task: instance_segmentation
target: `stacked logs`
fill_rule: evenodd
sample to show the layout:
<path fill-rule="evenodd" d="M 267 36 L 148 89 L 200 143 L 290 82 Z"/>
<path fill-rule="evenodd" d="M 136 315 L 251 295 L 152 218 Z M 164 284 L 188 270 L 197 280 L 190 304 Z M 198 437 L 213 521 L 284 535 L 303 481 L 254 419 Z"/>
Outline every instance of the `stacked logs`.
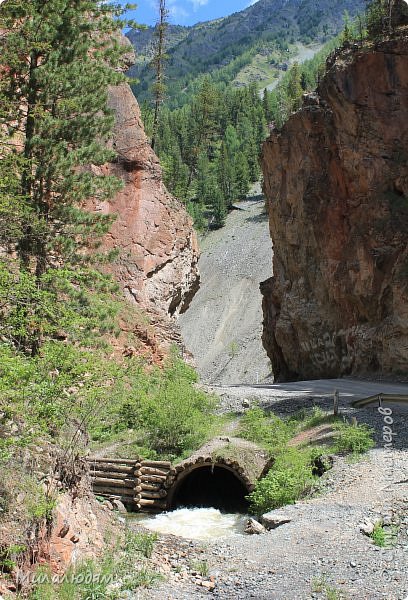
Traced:
<path fill-rule="evenodd" d="M 99 458 L 89 460 L 92 485 L 95 495 L 119 500 L 128 507 L 133 510 L 139 510 L 142 490 L 140 476 L 141 462 L 139 460 L 117 459 L 109 459 Z"/>
<path fill-rule="evenodd" d="M 160 512 L 167 509 L 167 496 L 169 487 L 173 484 L 175 478 L 176 472 L 172 467 L 170 462 L 166 461 L 152 461 L 144 460 L 141 464 L 140 474 L 141 486 L 141 497 L 139 502 L 141 510 L 151 512 Z"/>
<path fill-rule="evenodd" d="M 160 512 L 167 508 L 167 496 L 169 487 L 174 483 L 176 472 L 168 461 L 157 461 L 98 458 L 89 460 L 92 487 L 95 495 L 105 497 L 109 499 L 118 499 L 130 509 L 136 511 Z"/>

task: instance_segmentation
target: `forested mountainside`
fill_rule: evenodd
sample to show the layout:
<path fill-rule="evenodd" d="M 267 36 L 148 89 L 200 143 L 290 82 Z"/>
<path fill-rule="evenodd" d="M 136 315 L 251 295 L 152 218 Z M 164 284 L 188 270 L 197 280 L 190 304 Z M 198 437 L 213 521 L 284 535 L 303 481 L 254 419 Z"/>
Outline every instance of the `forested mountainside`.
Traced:
<path fill-rule="evenodd" d="M 303 93 L 314 89 L 329 53 L 335 46 L 341 44 L 341 38 L 337 37 L 327 43 L 311 59 L 299 64 L 295 61 L 282 76 L 278 85 L 271 91 L 265 90 L 261 95 L 255 83 L 238 89 L 213 80 L 210 76 L 204 76 L 197 84 L 197 90 L 189 96 L 189 102 L 180 108 L 172 109 L 166 104 L 161 108 L 155 148 L 162 164 L 165 183 L 176 197 L 184 201 L 193 218 L 197 229 L 217 228 L 223 225 L 225 218 L 235 201 L 246 197 L 251 184 L 259 180 L 260 175 L 259 160 L 260 148 L 268 133 L 268 127 L 273 123 L 281 125 L 292 111 L 298 107 Z M 148 133 L 152 133 L 153 108 L 146 104 L 141 108 Z"/>
<path fill-rule="evenodd" d="M 183 102 L 182 91 L 201 73 L 211 73 L 213 78 L 227 82 L 233 81 L 242 68 L 249 64 L 259 52 L 270 57 L 270 61 L 278 65 L 287 59 L 288 54 L 297 42 L 309 43 L 314 42 L 324 43 L 337 34 L 342 27 L 345 10 L 353 17 L 365 8 L 364 0 L 260 0 L 242 11 L 225 18 L 198 24 L 190 28 L 170 27 L 167 41 L 168 51 L 168 59 L 166 69 L 168 85 L 168 95 L 172 102 Z M 141 80 L 133 89 L 140 102 L 149 97 L 153 76 L 148 63 L 152 53 L 152 41 L 154 37 L 154 27 L 143 31 L 132 31 L 127 34 L 134 45 L 138 55 L 136 64 L 128 74 Z"/>

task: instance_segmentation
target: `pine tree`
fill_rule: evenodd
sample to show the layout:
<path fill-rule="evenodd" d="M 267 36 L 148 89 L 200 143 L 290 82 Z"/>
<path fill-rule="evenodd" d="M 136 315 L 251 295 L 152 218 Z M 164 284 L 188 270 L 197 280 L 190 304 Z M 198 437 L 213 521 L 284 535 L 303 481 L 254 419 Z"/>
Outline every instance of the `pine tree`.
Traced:
<path fill-rule="evenodd" d="M 190 167 L 189 186 L 191 185 L 196 171 L 198 158 L 202 152 L 210 153 L 213 142 L 216 135 L 216 115 L 218 99 L 217 92 L 209 77 L 205 77 L 202 82 L 198 91 L 191 104 L 191 110 L 189 116 L 189 135 L 188 144 L 189 152 L 186 158 Z"/>
<path fill-rule="evenodd" d="M 247 195 L 249 191 L 250 187 L 250 174 L 247 160 L 243 152 L 238 152 L 235 158 L 235 177 L 237 193 L 240 199 L 244 199 Z"/>
<path fill-rule="evenodd" d="M 166 0 L 159 0 L 159 20 L 157 24 L 155 33 L 156 37 L 154 56 L 152 63 L 155 70 L 155 83 L 153 87 L 154 99 L 154 112 L 151 143 L 153 150 L 155 147 L 159 124 L 160 113 L 165 97 L 166 88 L 165 83 L 164 64 L 167 57 L 165 49 L 166 33 L 168 26 L 168 20 L 169 12 L 166 7 Z"/>
<path fill-rule="evenodd" d="M 267 88 L 264 89 L 263 98 L 263 108 L 266 120 L 269 124 L 273 119 L 273 117 L 271 109 L 270 99 L 270 95 L 267 89 Z"/>
<path fill-rule="evenodd" d="M 227 214 L 227 210 L 223 196 L 221 191 L 214 181 L 211 181 L 209 185 L 208 191 L 211 196 L 211 204 L 213 212 L 213 221 L 212 223 L 214 228 L 219 228 L 224 226 Z"/>
<path fill-rule="evenodd" d="M 368 36 L 372 39 L 376 39 L 382 35 L 385 29 L 388 10 L 387 9 L 391 10 L 392 5 L 389 0 L 368 0 L 367 4 L 366 13 L 367 28 Z"/>
<path fill-rule="evenodd" d="M 287 94 L 290 104 L 290 111 L 297 110 L 301 105 L 301 100 L 303 92 L 301 84 L 301 76 L 299 64 L 296 61 L 291 68 L 289 74 L 289 78 L 287 88 Z"/>
<path fill-rule="evenodd" d="M 344 25 L 342 35 L 342 42 L 351 42 L 354 38 L 354 28 L 352 23 L 350 19 L 349 13 L 345 10 L 344 17 Z"/>
<path fill-rule="evenodd" d="M 221 143 L 220 153 L 217 162 L 217 171 L 218 185 L 222 193 L 225 205 L 230 208 L 236 198 L 235 172 L 233 163 L 229 155 L 225 141 Z"/>
<path fill-rule="evenodd" d="M 23 279 L 51 301 L 62 287 L 66 294 L 68 286 L 78 275 L 74 269 L 84 262 L 85 248 L 92 247 L 97 237 L 107 229 L 109 222 L 106 218 L 85 212 L 80 206 L 89 198 L 109 199 L 122 185 L 116 178 L 103 176 L 88 165 L 102 165 L 116 156 L 105 144 L 111 136 L 114 118 L 107 104 L 108 86 L 119 84 L 126 79 L 119 69 L 125 49 L 120 43 L 119 33 L 122 23 L 118 18 L 123 11 L 119 7 L 113 8 L 96 0 L 11 0 L 0 5 L 0 28 L 3 32 L 0 41 L 0 129 L 8 135 L 2 161 L 12 161 L 16 168 L 16 187 L 12 195 L 18 202 L 21 228 L 16 244 Z M 34 318 L 30 334 L 25 340 L 22 328 L 19 345 L 35 354 L 38 350 L 44 329 Z M 57 312 L 49 310 L 49 326 L 59 327 Z M 35 310 L 35 294 L 31 294 L 26 311 Z M 44 310 L 41 316 L 40 321 L 48 318 Z"/>
<path fill-rule="evenodd" d="M 209 201 L 207 188 L 210 175 L 210 166 L 207 154 L 203 152 L 199 155 L 197 167 L 196 188 L 198 202 L 205 205 Z"/>

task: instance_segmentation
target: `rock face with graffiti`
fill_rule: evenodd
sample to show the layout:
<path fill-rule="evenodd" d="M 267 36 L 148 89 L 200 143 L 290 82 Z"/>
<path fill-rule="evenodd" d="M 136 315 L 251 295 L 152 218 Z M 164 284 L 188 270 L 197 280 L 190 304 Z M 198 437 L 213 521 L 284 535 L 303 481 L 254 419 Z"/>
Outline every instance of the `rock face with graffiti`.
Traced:
<path fill-rule="evenodd" d="M 346 48 L 328 59 L 328 71 L 315 94 L 305 97 L 303 108 L 291 117 L 281 131 L 274 130 L 263 147 L 263 167 L 271 234 L 274 244 L 274 277 L 262 284 L 264 315 L 264 344 L 272 361 L 275 377 L 279 380 L 301 379 L 371 373 L 406 374 L 408 369 L 408 39 L 406 26 L 398 29 L 394 35 L 375 46 Z"/>

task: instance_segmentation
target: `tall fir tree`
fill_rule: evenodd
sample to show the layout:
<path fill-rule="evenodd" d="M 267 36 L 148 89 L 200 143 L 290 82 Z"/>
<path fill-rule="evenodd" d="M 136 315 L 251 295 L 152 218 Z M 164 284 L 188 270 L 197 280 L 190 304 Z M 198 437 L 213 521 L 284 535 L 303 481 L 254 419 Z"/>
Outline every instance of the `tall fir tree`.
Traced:
<path fill-rule="evenodd" d="M 154 112 L 152 128 L 152 137 L 151 144 L 153 149 L 155 149 L 159 125 L 160 112 L 165 99 L 166 86 L 165 83 L 165 61 L 167 57 L 165 48 L 168 23 L 169 12 L 166 5 L 166 0 L 159 0 L 159 19 L 156 26 L 155 35 L 156 39 L 153 59 L 152 64 L 155 70 L 155 82 L 153 87 L 154 103 Z"/>
<path fill-rule="evenodd" d="M 301 83 L 301 74 L 299 65 L 296 61 L 292 66 L 289 73 L 289 78 L 287 88 L 287 95 L 289 103 L 289 110 L 291 111 L 300 109 L 303 91 Z"/>
<path fill-rule="evenodd" d="M 38 310 L 38 293 L 50 304 L 62 288 L 65 295 L 70 284 L 74 284 L 88 248 L 95 244 L 95 239 L 107 229 L 109 222 L 106 218 L 87 212 L 81 208 L 88 198 L 109 199 L 120 187 L 121 183 L 114 177 L 99 175 L 90 165 L 102 165 L 115 157 L 115 153 L 108 149 L 106 144 L 112 133 L 114 117 L 107 105 L 108 87 L 120 84 L 125 78 L 120 69 L 125 48 L 120 42 L 122 7 L 106 5 L 96 0 L 10 0 L 0 5 L 0 73 L 0 128 L 7 137 L 2 152 L 2 163 L 11 161 L 15 168 L 13 199 L 17 199 L 20 232 L 15 241 L 20 263 L 20 279 L 38 292 L 22 303 L 21 321 L 31 322 L 30 331 L 23 328 L 14 337 L 21 348 L 34 354 L 38 351 L 44 331 L 59 328 L 58 303 L 54 305 L 55 310 Z"/>

